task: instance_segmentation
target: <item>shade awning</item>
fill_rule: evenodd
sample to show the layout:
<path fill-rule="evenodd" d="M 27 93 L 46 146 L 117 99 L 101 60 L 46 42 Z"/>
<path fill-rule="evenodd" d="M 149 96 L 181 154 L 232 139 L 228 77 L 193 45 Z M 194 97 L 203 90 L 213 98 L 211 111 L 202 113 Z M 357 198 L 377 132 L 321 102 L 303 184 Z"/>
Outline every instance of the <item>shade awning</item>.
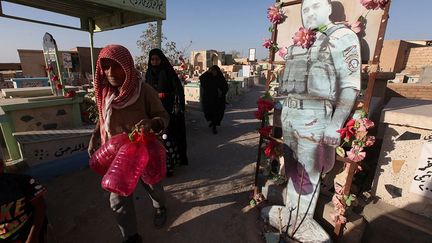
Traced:
<path fill-rule="evenodd" d="M 93 31 L 97 32 L 121 28 L 133 25 L 160 20 L 166 19 L 166 0 L 61 0 L 40 0 L 36 1 L 32 0 L 8 0 L 6 1 L 0 0 L 0 2 L 8 2 L 21 5 L 57 13 L 81 19 L 80 20 L 80 27 L 69 26 L 23 18 L 5 14 L 0 10 L 0 16 L 33 22 L 86 31 L 91 31 L 89 27 L 93 25 Z"/>

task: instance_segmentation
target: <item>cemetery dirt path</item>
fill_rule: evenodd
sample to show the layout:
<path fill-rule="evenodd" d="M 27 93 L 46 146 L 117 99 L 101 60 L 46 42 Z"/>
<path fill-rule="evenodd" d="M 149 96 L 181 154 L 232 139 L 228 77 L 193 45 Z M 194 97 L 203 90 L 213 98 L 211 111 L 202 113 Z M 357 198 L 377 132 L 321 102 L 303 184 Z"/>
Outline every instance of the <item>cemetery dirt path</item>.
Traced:
<path fill-rule="evenodd" d="M 222 124 L 217 135 L 213 135 L 199 107 L 188 107 L 186 115 L 189 165 L 175 168 L 174 176 L 165 180 L 168 215 L 167 224 L 161 229 L 155 229 L 152 223 L 153 213 L 150 200 L 142 186 L 138 185 L 134 195 L 139 231 L 143 238 L 143 242 L 189 243 L 200 242 L 212 243 L 263 242 L 259 225 L 259 216 L 257 210 L 241 211 L 248 205 L 253 185 L 254 165 L 259 135 L 255 132 L 259 124 L 253 115 L 257 99 L 262 92 L 263 87 L 255 87 L 249 92 L 241 96 L 228 107 Z M 50 225 L 49 230 L 49 242 L 70 243 L 114 243 L 121 242 L 120 233 L 109 207 L 108 193 L 100 187 L 100 177 L 88 169 L 83 170 L 53 179 L 45 184 L 48 190 L 46 195 Z"/>

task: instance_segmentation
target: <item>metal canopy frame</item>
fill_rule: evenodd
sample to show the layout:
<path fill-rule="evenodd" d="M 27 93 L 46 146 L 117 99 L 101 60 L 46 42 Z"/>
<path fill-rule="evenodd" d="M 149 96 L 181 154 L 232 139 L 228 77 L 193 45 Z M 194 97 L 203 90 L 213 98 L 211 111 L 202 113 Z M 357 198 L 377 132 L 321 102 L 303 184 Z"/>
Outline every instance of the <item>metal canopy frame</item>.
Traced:
<path fill-rule="evenodd" d="M 159 49 L 161 45 L 161 38 L 162 20 L 166 20 L 166 0 L 142 0 L 138 1 L 126 0 L 40 0 L 36 1 L 32 0 L 0 0 L 0 17 L 2 17 L 35 23 L 70 29 L 89 32 L 91 53 L 92 71 L 94 75 L 94 62 L 93 43 L 93 37 L 94 33 L 103 31 L 112 30 L 149 22 L 157 22 L 157 42 Z M 71 26 L 21 17 L 5 14 L 3 13 L 2 6 L 2 2 L 9 2 L 15 4 L 52 12 L 80 19 L 80 27 Z"/>

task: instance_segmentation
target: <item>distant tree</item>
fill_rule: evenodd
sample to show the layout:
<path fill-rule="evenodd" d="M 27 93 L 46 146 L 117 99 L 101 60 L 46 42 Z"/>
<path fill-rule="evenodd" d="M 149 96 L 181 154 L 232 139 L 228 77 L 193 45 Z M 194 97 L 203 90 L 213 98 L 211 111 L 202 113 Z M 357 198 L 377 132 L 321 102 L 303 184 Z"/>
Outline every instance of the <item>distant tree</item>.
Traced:
<path fill-rule="evenodd" d="M 137 41 L 137 45 L 141 52 L 140 56 L 135 57 L 135 60 L 137 67 L 144 71 L 147 69 L 148 57 L 149 53 L 152 49 L 157 47 L 157 25 L 153 23 L 149 23 L 147 27 L 142 33 L 139 40 Z M 191 40 L 189 44 L 186 48 L 182 49 L 184 50 L 179 50 L 176 43 L 173 41 L 168 41 L 166 37 L 162 33 L 162 47 L 161 49 L 173 66 L 179 63 L 179 57 L 184 55 L 185 51 L 191 46 L 192 42 Z"/>
<path fill-rule="evenodd" d="M 236 50 L 232 50 L 228 53 L 231 54 L 233 58 L 240 58 L 241 56 L 240 52 Z"/>

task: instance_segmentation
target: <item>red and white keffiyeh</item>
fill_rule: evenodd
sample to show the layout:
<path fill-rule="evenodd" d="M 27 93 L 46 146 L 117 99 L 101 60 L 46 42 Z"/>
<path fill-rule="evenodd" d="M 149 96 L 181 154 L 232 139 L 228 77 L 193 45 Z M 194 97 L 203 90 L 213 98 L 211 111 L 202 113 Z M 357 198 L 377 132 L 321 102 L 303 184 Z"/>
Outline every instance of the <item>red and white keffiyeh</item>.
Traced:
<path fill-rule="evenodd" d="M 124 47 L 120 45 L 108 45 L 102 49 L 99 55 L 96 65 L 94 85 L 96 102 L 98 108 L 101 139 L 102 145 L 106 140 L 107 136 L 110 137 L 109 130 L 110 118 L 112 113 L 112 109 L 121 109 L 135 103 L 140 94 L 141 84 L 141 77 L 138 71 L 135 69 L 133 59 L 129 51 Z M 113 60 L 120 64 L 125 73 L 125 80 L 119 90 L 118 95 L 114 92 L 115 88 L 109 84 L 102 69 L 101 62 L 104 58 Z"/>

